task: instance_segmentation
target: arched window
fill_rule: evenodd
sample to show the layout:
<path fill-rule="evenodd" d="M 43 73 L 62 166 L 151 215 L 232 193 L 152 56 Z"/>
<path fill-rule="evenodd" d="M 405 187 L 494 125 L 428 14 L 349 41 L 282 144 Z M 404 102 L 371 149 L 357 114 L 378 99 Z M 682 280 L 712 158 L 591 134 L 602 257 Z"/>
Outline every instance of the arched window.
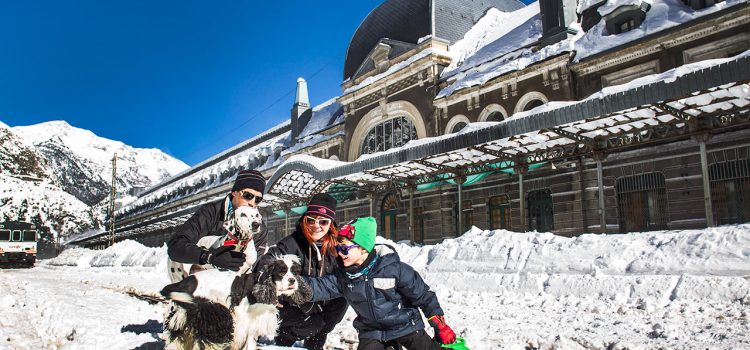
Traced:
<path fill-rule="evenodd" d="M 396 237 L 394 237 L 396 230 L 396 216 L 398 205 L 398 200 L 395 194 L 387 194 L 383 200 L 381 208 L 381 222 L 382 230 L 383 234 L 386 239 L 396 240 Z"/>
<path fill-rule="evenodd" d="M 412 139 L 417 139 L 417 133 L 415 127 L 407 117 L 402 116 L 387 120 L 376 125 L 368 131 L 362 144 L 360 154 L 368 154 L 387 150 L 391 148 L 402 146 Z"/>
<path fill-rule="evenodd" d="M 504 115 L 500 112 L 497 111 L 493 112 L 487 117 L 486 121 L 491 122 L 498 122 L 503 120 L 504 119 Z"/>
<path fill-rule="evenodd" d="M 451 133 L 454 133 L 459 131 L 466 127 L 468 124 L 464 122 L 459 122 L 452 128 Z"/>
<path fill-rule="evenodd" d="M 528 111 L 532 109 L 543 105 L 544 103 L 545 102 L 537 99 L 529 102 L 524 106 L 523 111 Z"/>

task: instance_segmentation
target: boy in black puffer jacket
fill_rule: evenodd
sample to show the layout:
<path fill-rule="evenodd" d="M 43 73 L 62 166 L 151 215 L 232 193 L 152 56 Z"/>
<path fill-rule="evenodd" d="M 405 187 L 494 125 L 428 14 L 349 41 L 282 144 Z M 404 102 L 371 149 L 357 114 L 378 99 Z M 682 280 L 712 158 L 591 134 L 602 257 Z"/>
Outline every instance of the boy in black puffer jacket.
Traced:
<path fill-rule="evenodd" d="M 445 322 L 444 314 L 435 294 L 416 271 L 406 263 L 401 262 L 394 249 L 385 245 L 375 247 L 376 223 L 373 217 L 364 217 L 351 222 L 340 229 L 336 247 L 339 256 L 338 267 L 333 274 L 318 278 L 302 278 L 300 283 L 309 285 L 311 292 L 307 299 L 314 301 L 327 300 L 343 296 L 349 303 L 357 314 L 353 324 L 359 335 L 358 350 L 382 350 L 389 346 L 400 345 L 410 350 L 429 350 L 440 349 L 440 343 L 449 344 L 455 342 L 455 333 Z M 430 323 L 435 329 L 435 340 L 431 339 L 424 329 L 424 325 L 419 309 L 426 315 Z M 301 285 L 300 290 L 308 290 Z"/>

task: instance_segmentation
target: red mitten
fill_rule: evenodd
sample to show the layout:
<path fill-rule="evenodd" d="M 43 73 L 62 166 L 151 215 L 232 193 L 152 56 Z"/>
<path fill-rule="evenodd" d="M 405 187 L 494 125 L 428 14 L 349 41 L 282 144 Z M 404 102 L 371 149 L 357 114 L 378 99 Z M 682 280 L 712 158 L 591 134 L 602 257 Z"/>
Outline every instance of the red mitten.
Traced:
<path fill-rule="evenodd" d="M 446 324 L 444 316 L 440 315 L 436 315 L 428 318 L 430 325 L 434 328 L 435 332 L 435 337 L 440 343 L 445 344 L 451 344 L 455 342 L 456 336 L 453 330 Z"/>

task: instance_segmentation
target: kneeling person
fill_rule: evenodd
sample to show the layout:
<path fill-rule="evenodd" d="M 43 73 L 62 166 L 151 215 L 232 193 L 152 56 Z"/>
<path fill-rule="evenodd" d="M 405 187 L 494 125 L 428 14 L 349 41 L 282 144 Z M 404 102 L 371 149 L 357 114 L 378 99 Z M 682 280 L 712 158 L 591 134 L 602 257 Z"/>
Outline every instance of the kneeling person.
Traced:
<path fill-rule="evenodd" d="M 412 267 L 401 261 L 393 248 L 386 245 L 375 246 L 376 224 L 374 217 L 362 217 L 341 227 L 337 241 L 338 267 L 333 274 L 317 278 L 303 278 L 301 282 L 309 284 L 312 292 L 309 298 L 313 301 L 327 300 L 343 296 L 349 303 L 357 314 L 353 324 L 359 335 L 359 343 L 358 350 L 382 350 L 389 346 L 398 344 L 410 350 L 441 349 L 440 343 L 449 344 L 455 341 L 455 332 L 445 323 L 444 314 L 435 294 Z M 429 322 L 435 329 L 435 341 L 426 333 L 419 309 L 428 317 Z"/>

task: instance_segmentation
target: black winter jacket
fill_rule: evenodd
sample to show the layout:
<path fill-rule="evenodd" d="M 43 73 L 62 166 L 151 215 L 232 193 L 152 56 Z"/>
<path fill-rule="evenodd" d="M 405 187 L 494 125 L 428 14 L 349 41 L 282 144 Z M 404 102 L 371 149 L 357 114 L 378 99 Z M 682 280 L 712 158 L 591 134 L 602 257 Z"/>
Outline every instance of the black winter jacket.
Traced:
<path fill-rule="evenodd" d="M 300 276 L 319 277 L 331 274 L 337 266 L 336 257 L 319 251 L 319 247 L 313 247 L 304 236 L 298 223 L 295 231 L 291 234 L 283 238 L 273 246 L 269 248 L 267 253 L 260 257 L 256 263 L 254 271 L 258 272 L 265 267 L 273 262 L 275 256 L 290 254 L 300 258 L 301 270 Z M 282 298 L 279 302 L 286 307 L 298 307 L 306 314 L 316 313 L 322 311 L 318 303 L 308 303 L 301 305 L 290 304 L 288 301 Z"/>
<path fill-rule="evenodd" d="M 231 201 L 229 194 L 226 198 L 202 205 L 185 223 L 184 222 L 170 238 L 167 242 L 168 252 L 168 256 L 173 260 L 177 262 L 195 264 L 199 263 L 201 253 L 204 248 L 199 247 L 195 244 L 203 237 L 209 235 L 222 236 L 226 233 L 223 224 L 226 216 L 224 207 L 229 204 L 225 201 Z M 268 232 L 264 222 L 263 222 L 260 232 L 252 237 L 259 256 L 267 251 L 267 240 Z"/>
<path fill-rule="evenodd" d="M 378 256 L 369 272 L 353 279 L 348 277 L 342 265 L 334 274 L 320 278 L 306 278 L 313 291 L 313 301 L 330 299 L 342 296 L 346 299 L 357 314 L 353 324 L 360 338 L 375 339 L 381 341 L 389 341 L 425 328 L 418 307 L 428 317 L 443 314 L 436 295 L 413 268 L 400 260 L 394 249 L 385 245 L 377 245 L 374 251 Z M 375 256 L 371 253 L 363 267 L 369 264 Z"/>

